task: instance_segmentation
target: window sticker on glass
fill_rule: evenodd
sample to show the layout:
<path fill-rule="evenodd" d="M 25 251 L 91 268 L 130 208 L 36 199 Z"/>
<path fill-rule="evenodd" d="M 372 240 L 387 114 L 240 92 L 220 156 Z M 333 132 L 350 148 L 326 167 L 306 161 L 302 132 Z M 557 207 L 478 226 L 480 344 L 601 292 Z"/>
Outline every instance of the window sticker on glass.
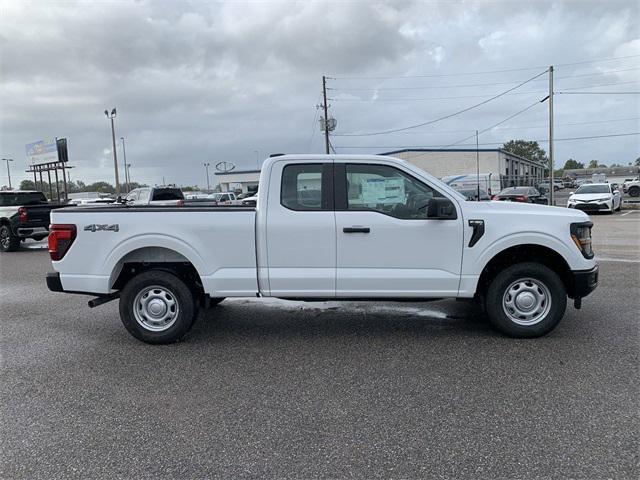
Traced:
<path fill-rule="evenodd" d="M 403 203 L 405 199 L 405 183 L 403 178 L 379 178 L 367 178 L 362 185 L 362 203 L 367 204 L 386 204 Z"/>

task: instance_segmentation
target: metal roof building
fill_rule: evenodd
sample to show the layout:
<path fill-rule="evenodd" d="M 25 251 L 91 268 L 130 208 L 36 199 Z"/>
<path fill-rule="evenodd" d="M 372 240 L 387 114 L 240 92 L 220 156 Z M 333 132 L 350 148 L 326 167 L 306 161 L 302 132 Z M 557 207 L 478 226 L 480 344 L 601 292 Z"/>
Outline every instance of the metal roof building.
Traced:
<path fill-rule="evenodd" d="M 502 149 L 457 149 L 403 149 L 382 153 L 382 155 L 391 156 L 405 160 L 417 166 L 438 178 L 454 175 L 474 174 L 477 170 L 476 157 L 478 153 L 480 171 L 497 175 L 504 179 L 506 184 L 527 184 L 542 179 L 544 175 L 545 168 L 543 164 L 512 153 Z"/>

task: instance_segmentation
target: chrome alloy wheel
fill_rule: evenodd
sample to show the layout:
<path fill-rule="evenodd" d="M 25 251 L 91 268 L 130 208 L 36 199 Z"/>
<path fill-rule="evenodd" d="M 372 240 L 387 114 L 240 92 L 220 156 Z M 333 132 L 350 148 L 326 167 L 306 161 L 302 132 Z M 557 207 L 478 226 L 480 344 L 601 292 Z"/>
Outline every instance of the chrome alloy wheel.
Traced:
<path fill-rule="evenodd" d="M 140 291 L 135 298 L 133 308 L 136 321 L 144 328 L 149 331 L 158 332 L 164 331 L 170 328 L 175 322 L 179 314 L 179 306 L 175 295 L 165 287 L 159 286 L 150 286 Z"/>
<path fill-rule="evenodd" d="M 510 320 L 519 325 L 528 326 L 538 323 L 544 319 L 549 312 L 551 305 L 551 295 L 546 285 L 538 280 L 531 278 L 523 278 L 515 281 L 507 288 L 503 297 L 503 310 Z"/>

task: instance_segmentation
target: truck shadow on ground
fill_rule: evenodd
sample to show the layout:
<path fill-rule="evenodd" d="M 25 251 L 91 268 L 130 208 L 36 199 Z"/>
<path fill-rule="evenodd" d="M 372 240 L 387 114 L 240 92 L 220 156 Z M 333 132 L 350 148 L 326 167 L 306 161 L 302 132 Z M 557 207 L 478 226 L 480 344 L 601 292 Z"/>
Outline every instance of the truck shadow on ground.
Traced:
<path fill-rule="evenodd" d="M 411 336 L 466 335 L 493 336 L 498 335 L 490 326 L 485 315 L 475 303 L 450 300 L 420 303 L 380 302 L 333 302 L 311 303 L 278 301 L 277 305 L 270 301 L 264 306 L 261 301 L 228 300 L 213 308 L 201 311 L 192 332 L 184 341 L 196 342 L 233 337 L 276 337 L 280 338 L 354 336 L 381 337 L 402 335 Z"/>

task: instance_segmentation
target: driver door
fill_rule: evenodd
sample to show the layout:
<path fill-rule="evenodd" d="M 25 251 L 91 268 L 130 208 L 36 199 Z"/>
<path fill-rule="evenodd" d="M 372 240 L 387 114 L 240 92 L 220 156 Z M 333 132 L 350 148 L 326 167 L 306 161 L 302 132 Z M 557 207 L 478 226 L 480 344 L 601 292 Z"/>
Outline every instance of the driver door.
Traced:
<path fill-rule="evenodd" d="M 430 198 L 447 196 L 435 188 L 392 165 L 336 162 L 335 167 L 337 257 L 336 292 L 337 297 L 437 297 L 458 295 L 463 246 L 463 227 L 459 208 L 456 219 L 426 219 L 426 206 Z"/>

